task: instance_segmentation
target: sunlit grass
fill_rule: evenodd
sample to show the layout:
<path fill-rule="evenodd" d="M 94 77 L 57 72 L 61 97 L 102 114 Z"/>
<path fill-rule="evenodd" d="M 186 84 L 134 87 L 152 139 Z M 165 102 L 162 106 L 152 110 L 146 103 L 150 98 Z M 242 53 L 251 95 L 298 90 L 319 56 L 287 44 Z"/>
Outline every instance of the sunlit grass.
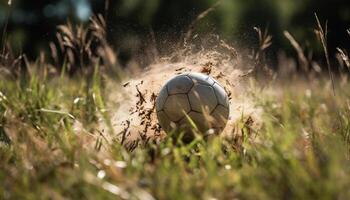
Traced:
<path fill-rule="evenodd" d="M 0 134 L 1 138 L 0 163 L 0 199 L 59 199 L 63 198 L 82 199 L 112 199 L 116 198 L 155 199 L 207 199 L 211 198 L 224 199 L 264 199 L 285 198 L 308 199 L 349 199 L 350 169 L 349 165 L 350 117 L 348 84 L 336 88 L 338 96 L 334 96 L 326 83 L 318 83 L 308 86 L 279 86 L 281 94 L 271 95 L 268 90 L 277 88 L 273 85 L 263 90 L 251 85 L 251 96 L 256 104 L 264 109 L 262 128 L 252 137 L 242 122 L 243 142 L 237 143 L 217 137 L 205 139 L 199 137 L 189 144 L 184 144 L 170 136 L 158 145 L 151 143 L 143 148 L 137 148 L 132 153 L 124 149 L 117 140 L 104 139 L 104 135 L 114 138 L 113 131 L 102 130 L 101 123 L 111 126 L 103 89 L 100 84 L 98 72 L 90 80 L 81 78 L 74 79 L 56 78 L 51 79 L 35 76 L 25 78 L 21 80 L 0 81 Z"/>
<path fill-rule="evenodd" d="M 51 64 L 43 54 L 36 62 L 30 63 L 25 55 L 14 56 L 6 46 L 7 19 L 2 40 L 0 82 L 0 199 L 140 199 L 144 200 L 159 199 L 350 199 L 350 92 L 345 67 L 349 68 L 349 59 L 346 51 L 338 47 L 339 80 L 331 71 L 327 45 L 327 29 L 322 27 L 318 19 L 316 32 L 324 49 L 330 77 L 325 78 L 319 70 L 311 69 L 313 61 L 305 56 L 302 48 L 288 31 L 283 32 L 296 51 L 305 80 L 292 78 L 291 74 L 280 74 L 289 77 L 286 81 L 280 80 L 277 73 L 268 68 L 266 50 L 272 45 L 273 37 L 265 30 L 255 27 L 260 46 L 245 58 L 244 65 L 254 63 L 253 68 L 240 78 L 255 76 L 238 93 L 246 93 L 255 108 L 263 110 L 259 120 L 261 124 L 257 130 L 249 126 L 256 120 L 244 113 L 237 113 L 241 118 L 235 121 L 233 133 L 228 137 L 201 134 L 193 120 L 186 116 L 194 134 L 190 142 L 183 142 L 187 133 L 172 131 L 165 139 L 156 142 L 140 137 L 143 145 L 132 143 L 131 148 L 123 145 L 112 118 L 114 109 L 109 99 L 110 93 L 118 93 L 123 79 L 127 72 L 119 66 L 117 54 L 107 40 L 107 23 L 102 15 L 94 15 L 86 25 L 74 25 L 70 23 L 58 27 L 57 41 L 49 43 Z M 196 24 L 216 8 L 217 4 L 197 16 L 190 26 L 180 43 L 190 43 Z M 145 109 L 143 93 L 136 87 L 141 102 L 133 112 L 152 122 L 150 115 L 155 109 Z M 225 48 L 234 60 L 239 59 L 238 51 L 220 39 L 220 47 Z M 228 1 L 217 8 L 226 10 Z M 151 87 L 146 89 L 155 96 L 156 91 Z M 212 59 L 206 72 L 211 73 Z M 115 86 L 110 92 L 106 83 Z M 219 76 L 226 76 L 221 71 Z M 122 84 L 126 87 L 130 82 Z M 10 0 L 7 5 L 14 3 Z"/>

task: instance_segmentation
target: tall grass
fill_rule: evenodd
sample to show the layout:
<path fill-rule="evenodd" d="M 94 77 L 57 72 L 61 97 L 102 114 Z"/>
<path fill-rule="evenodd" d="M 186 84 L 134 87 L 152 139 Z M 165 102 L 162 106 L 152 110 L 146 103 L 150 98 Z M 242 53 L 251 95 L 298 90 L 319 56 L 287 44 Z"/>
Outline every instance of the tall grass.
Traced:
<path fill-rule="evenodd" d="M 89 84 L 86 79 L 69 80 L 49 79 L 42 77 L 33 76 L 21 81 L 0 82 L 1 99 L 0 104 L 2 137 L 0 156 L 0 179 L 1 185 L 0 194 L 2 199 L 60 199 L 64 198 L 81 199 L 112 199 L 116 198 L 129 199 L 192 199 L 205 198 L 230 199 L 234 198 L 245 199 L 295 198 L 300 199 L 345 199 L 349 197 L 349 151 L 350 139 L 349 116 L 350 110 L 346 103 L 350 97 L 349 91 L 339 88 L 337 98 L 328 95 L 329 89 L 324 89 L 325 83 L 315 83 L 311 86 L 303 85 L 295 88 L 281 84 L 284 93 L 272 97 L 267 90 L 256 90 L 255 86 L 251 86 L 251 98 L 255 99 L 256 106 L 264 108 L 263 127 L 255 135 L 249 134 L 244 121 L 239 126 L 245 134 L 241 143 L 236 143 L 217 137 L 205 141 L 200 137 L 189 144 L 174 142 L 171 136 L 158 145 L 150 144 L 143 148 L 137 148 L 132 153 L 124 149 L 120 143 L 101 138 L 101 129 L 96 122 L 107 120 L 108 116 L 103 114 L 105 107 L 104 93 L 98 91 L 102 89 L 97 79 Z M 339 122 L 335 111 L 340 111 L 342 117 Z"/>

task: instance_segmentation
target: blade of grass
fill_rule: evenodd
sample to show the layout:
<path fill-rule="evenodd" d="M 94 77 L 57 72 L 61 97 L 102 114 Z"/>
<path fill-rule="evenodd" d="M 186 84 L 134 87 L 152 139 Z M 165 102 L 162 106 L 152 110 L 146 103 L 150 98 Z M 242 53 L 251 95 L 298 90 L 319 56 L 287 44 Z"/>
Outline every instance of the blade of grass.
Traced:
<path fill-rule="evenodd" d="M 328 49 L 327 42 L 327 28 L 328 30 L 327 21 L 325 25 L 325 30 L 322 26 L 318 17 L 316 13 L 315 12 L 315 16 L 318 28 L 316 31 L 317 35 L 319 38 L 321 42 L 324 52 L 327 64 L 329 75 L 329 76 L 331 80 L 334 97 L 336 95 L 335 91 L 335 87 L 333 75 L 331 70 L 331 66 L 330 62 Z"/>
<path fill-rule="evenodd" d="M 11 13 L 12 4 L 12 0 L 10 0 L 8 1 L 8 5 L 9 11 L 7 12 L 4 28 L 2 38 L 3 49 L 2 50 L 2 55 L 4 55 L 6 50 L 6 43 L 7 35 L 6 37 L 7 33 L 7 29 L 9 21 L 9 20 Z"/>
<path fill-rule="evenodd" d="M 309 68 L 309 64 L 307 59 L 301 47 L 297 41 L 294 38 L 288 31 L 284 31 L 284 35 L 289 41 L 296 51 L 298 56 L 298 58 L 304 72 L 308 72 Z"/>
<path fill-rule="evenodd" d="M 75 119 L 75 117 L 71 114 L 67 112 L 57 110 L 53 110 L 41 108 L 42 109 L 40 109 L 37 111 L 48 113 L 52 113 L 56 114 L 65 115 L 71 118 L 71 119 Z"/>
<path fill-rule="evenodd" d="M 198 23 L 200 21 L 213 11 L 220 5 L 221 1 L 222 0 L 220 0 L 218 1 L 210 7 L 204 11 L 199 14 L 191 23 L 188 28 L 185 34 L 182 42 L 186 43 L 189 39 L 191 36 L 193 32 L 195 27 Z"/>
<path fill-rule="evenodd" d="M 199 131 L 197 125 L 195 123 L 187 113 L 184 113 L 186 118 L 187 119 L 191 126 L 191 128 L 193 128 L 197 133 Z"/>

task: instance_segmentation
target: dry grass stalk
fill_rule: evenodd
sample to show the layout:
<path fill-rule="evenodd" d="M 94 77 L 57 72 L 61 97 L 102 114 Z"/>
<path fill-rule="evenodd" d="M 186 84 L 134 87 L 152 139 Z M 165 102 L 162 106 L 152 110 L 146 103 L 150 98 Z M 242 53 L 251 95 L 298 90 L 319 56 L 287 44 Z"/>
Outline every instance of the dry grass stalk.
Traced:
<path fill-rule="evenodd" d="M 305 55 L 304 54 L 303 50 L 299 44 L 294 38 L 288 31 L 284 31 L 284 35 L 289 41 L 295 50 L 296 50 L 300 64 L 304 72 L 308 72 L 309 70 L 309 63 Z"/>
<path fill-rule="evenodd" d="M 217 7 L 221 2 L 220 0 L 206 10 L 202 12 L 192 21 L 187 30 L 187 31 L 184 36 L 183 41 L 185 43 L 189 40 L 195 28 L 195 27 L 199 22 L 200 21 L 217 8 Z"/>
<path fill-rule="evenodd" d="M 272 37 L 268 32 L 268 28 L 264 28 L 266 29 L 263 31 L 258 27 L 254 27 L 254 29 L 258 35 L 259 45 L 259 47 L 257 51 L 253 50 L 252 57 L 254 63 L 254 67 L 253 71 L 255 74 L 255 76 L 258 76 L 259 72 L 265 72 L 263 73 L 271 77 L 273 76 L 273 73 L 271 69 L 267 66 L 266 61 L 266 57 L 265 53 L 266 49 L 270 47 L 272 44 Z"/>
<path fill-rule="evenodd" d="M 342 48 L 337 48 L 338 54 L 338 56 L 339 54 L 341 59 L 348 69 L 350 69 L 350 60 L 348 55 L 346 51 L 341 49 Z"/>
<path fill-rule="evenodd" d="M 9 75 L 9 77 L 16 78 L 20 77 L 22 75 L 31 75 L 29 64 L 29 62 L 25 54 L 15 55 L 9 43 L 7 41 L 4 47 L 3 51 L 4 52 L 0 54 L 0 71 L 6 72 L 3 74 Z"/>
<path fill-rule="evenodd" d="M 254 27 L 253 29 L 255 30 L 258 35 L 259 44 L 259 48 L 258 50 L 253 52 L 253 58 L 255 61 L 257 66 L 258 65 L 262 65 L 265 61 L 265 50 L 272 45 L 272 37 L 268 32 L 268 28 L 264 28 L 266 29 L 263 31 L 258 27 Z"/>
<path fill-rule="evenodd" d="M 272 36 L 268 34 L 268 29 L 266 28 L 264 32 L 258 27 L 254 27 L 254 30 L 258 33 L 259 43 L 259 50 L 262 51 L 263 51 L 272 45 Z"/>
<path fill-rule="evenodd" d="M 107 41 L 106 23 L 103 16 L 99 14 L 90 18 L 90 22 L 88 26 L 79 25 L 75 26 L 70 23 L 63 25 L 58 26 L 57 41 L 56 45 L 50 43 L 51 55 L 56 64 L 60 60 L 67 60 L 68 64 L 67 66 L 67 70 L 71 75 L 78 71 L 91 71 L 90 66 L 94 66 L 101 58 L 103 66 L 114 66 L 117 62 L 116 55 L 112 48 L 109 45 Z M 59 58 L 58 52 L 59 52 L 64 59 Z"/>
<path fill-rule="evenodd" d="M 315 12 L 315 16 L 317 24 L 317 28 L 315 31 L 316 34 L 320 40 L 323 48 L 327 64 L 329 75 L 332 83 L 332 87 L 334 96 L 335 96 L 335 87 L 333 75 L 331 69 L 330 61 L 329 56 L 328 48 L 327 43 L 327 36 L 328 26 L 326 21 L 325 28 L 323 28 L 316 13 Z"/>
<path fill-rule="evenodd" d="M 2 40 L 1 41 L 3 45 L 1 55 L 4 55 L 6 50 L 7 40 L 6 42 L 7 38 L 7 30 L 10 17 L 11 13 L 11 10 L 12 0 L 9 0 L 8 2 L 9 10 L 6 14 L 5 22 L 2 36 Z"/>
<path fill-rule="evenodd" d="M 104 15 L 105 19 L 108 19 L 108 13 L 110 5 L 110 1 L 109 0 L 105 0 L 105 8 L 104 6 L 105 12 L 104 11 L 105 15 L 105 17 Z"/>

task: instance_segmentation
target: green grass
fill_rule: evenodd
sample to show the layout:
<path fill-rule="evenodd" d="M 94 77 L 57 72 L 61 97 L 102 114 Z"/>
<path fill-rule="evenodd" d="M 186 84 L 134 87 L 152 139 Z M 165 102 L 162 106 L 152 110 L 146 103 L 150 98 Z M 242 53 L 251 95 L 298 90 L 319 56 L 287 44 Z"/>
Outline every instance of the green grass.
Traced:
<path fill-rule="evenodd" d="M 110 117 L 105 89 L 101 84 L 100 77 L 96 72 L 92 79 L 44 78 L 36 76 L 0 82 L 0 179 L 0 199 L 164 199 L 335 199 L 350 199 L 350 171 L 349 149 L 350 141 L 350 92 L 348 83 L 337 87 L 335 97 L 326 83 L 318 82 L 311 84 L 297 81 L 300 86 L 291 86 L 287 84 L 276 84 L 263 89 L 253 85 L 249 86 L 250 96 L 258 107 L 263 107 L 262 127 L 252 135 L 243 121 L 238 123 L 238 127 L 242 129 L 242 140 L 225 140 L 218 137 L 211 138 L 207 141 L 198 138 L 188 145 L 180 144 L 169 137 L 157 145 L 151 143 L 143 148 L 138 148 L 132 152 L 125 150 L 114 138 Z M 102 122 L 110 128 L 103 131 L 98 125 Z M 276 89 L 283 91 L 274 95 L 267 91 Z M 81 122 L 82 130 L 76 131 L 77 121 Z M 104 139 L 108 133 L 112 140 Z"/>

